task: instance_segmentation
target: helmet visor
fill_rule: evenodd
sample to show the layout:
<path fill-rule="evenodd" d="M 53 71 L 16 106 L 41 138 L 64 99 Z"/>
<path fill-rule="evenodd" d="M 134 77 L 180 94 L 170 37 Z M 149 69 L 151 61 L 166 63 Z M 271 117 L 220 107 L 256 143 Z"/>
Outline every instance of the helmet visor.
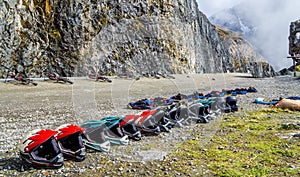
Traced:
<path fill-rule="evenodd" d="M 131 120 L 129 121 L 122 126 L 123 131 L 125 131 L 125 132 L 130 134 L 134 134 L 139 131 L 136 127 L 135 123 L 134 125 L 134 120 Z"/>
<path fill-rule="evenodd" d="M 107 133 L 106 131 L 107 135 L 109 135 L 111 137 L 123 137 L 124 135 L 124 134 L 121 129 L 120 126 L 120 125 L 121 124 L 117 123 L 107 129 Z"/>
<path fill-rule="evenodd" d="M 65 137 L 58 141 L 59 146 L 65 158 L 69 159 L 73 159 L 77 161 L 81 161 L 85 159 L 86 153 L 85 147 L 83 143 L 82 136 L 81 132 L 76 132 L 78 133 L 75 133 Z"/>
<path fill-rule="evenodd" d="M 60 145 L 62 150 L 70 152 L 75 152 L 83 148 L 84 148 L 84 147 L 81 134 L 82 133 L 79 132 L 72 134 L 59 140 Z"/>
<path fill-rule="evenodd" d="M 54 137 L 51 137 L 50 139 L 41 144 L 35 148 L 30 152 L 31 155 L 34 160 L 48 163 L 51 162 L 57 161 L 60 157 L 61 152 Z"/>
<path fill-rule="evenodd" d="M 89 131 L 86 131 L 85 136 L 90 142 L 103 143 L 107 141 L 105 137 L 104 131 L 105 127 L 103 124 L 102 126 L 101 126 L 97 128 L 91 129 L 86 129 Z"/>

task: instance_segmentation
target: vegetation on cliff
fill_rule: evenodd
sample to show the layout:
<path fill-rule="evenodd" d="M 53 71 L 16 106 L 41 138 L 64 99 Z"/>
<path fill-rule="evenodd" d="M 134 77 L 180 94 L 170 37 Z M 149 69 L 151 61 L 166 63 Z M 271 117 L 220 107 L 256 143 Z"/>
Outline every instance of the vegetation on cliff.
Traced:
<path fill-rule="evenodd" d="M 252 47 L 243 40 L 237 40 L 235 36 L 227 36 L 225 41 L 219 33 L 221 28 L 217 28 L 210 23 L 204 14 L 199 11 L 196 0 L 172 1 L 153 0 L 149 1 L 142 0 L 134 1 L 90 1 L 82 0 L 76 1 L 30 0 L 14 1 L 0 0 L 1 16 L 0 23 L 2 24 L 0 40 L 3 45 L 0 48 L 0 73 L 0 77 L 6 77 L 7 72 L 21 73 L 34 77 L 39 77 L 48 72 L 56 72 L 63 76 L 85 75 L 92 72 L 109 75 L 136 75 L 145 72 L 192 73 L 247 72 L 254 71 L 264 72 L 265 68 L 258 70 L 261 65 L 255 63 L 262 60 L 255 55 Z M 236 41 L 228 43 L 228 40 Z M 231 53 L 233 48 L 235 52 Z"/>

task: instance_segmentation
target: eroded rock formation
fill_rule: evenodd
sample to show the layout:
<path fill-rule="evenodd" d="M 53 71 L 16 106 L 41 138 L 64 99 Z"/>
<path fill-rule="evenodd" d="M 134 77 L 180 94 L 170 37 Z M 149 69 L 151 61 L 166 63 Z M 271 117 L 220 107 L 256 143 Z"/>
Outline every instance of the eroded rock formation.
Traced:
<path fill-rule="evenodd" d="M 257 77 L 265 76 L 269 74 L 260 74 L 266 72 L 272 75 L 272 70 L 268 71 L 263 68 L 261 62 L 265 63 L 263 59 L 258 56 L 253 48 L 245 41 L 241 37 L 238 39 L 230 34 L 224 37 L 221 30 L 210 23 L 204 14 L 199 11 L 195 0 L 87 0 L 66 0 L 62 1 L 46 0 L 0 0 L 0 29 L 1 33 L 0 38 L 1 43 L 0 48 L 0 77 L 5 77 L 7 73 L 11 71 L 25 74 L 32 77 L 39 77 L 48 72 L 56 72 L 64 76 L 83 75 L 94 72 L 100 72 L 100 74 L 115 75 L 123 74 L 134 75 L 152 71 L 174 73 L 202 73 L 225 72 L 260 72 Z"/>

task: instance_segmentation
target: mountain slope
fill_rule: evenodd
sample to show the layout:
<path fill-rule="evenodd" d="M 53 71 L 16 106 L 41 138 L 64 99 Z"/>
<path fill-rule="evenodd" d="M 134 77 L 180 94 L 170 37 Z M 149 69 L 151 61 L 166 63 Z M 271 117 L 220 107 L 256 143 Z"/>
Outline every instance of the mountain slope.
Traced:
<path fill-rule="evenodd" d="M 198 73 L 229 72 L 247 72 L 254 69 L 241 66 L 249 66 L 262 59 L 251 56 L 245 56 L 238 58 L 232 55 L 231 49 L 219 33 L 215 26 L 211 25 L 205 15 L 198 10 L 198 6 L 195 0 L 177 0 L 173 1 L 167 0 L 137 0 L 120 1 L 116 0 L 108 1 L 94 1 L 80 0 L 52 1 L 48 0 L 44 1 L 34 0 L 12 1 L 1 0 L 1 16 L 0 23 L 2 24 L 0 40 L 3 45 L 0 48 L 0 64 L 5 67 L 0 67 L 0 76 L 4 77 L 8 71 L 13 71 L 31 76 L 40 76 L 48 72 L 56 72 L 64 76 L 83 75 L 93 72 L 109 75 L 117 75 L 121 74 L 134 75 L 154 71 L 162 71 L 170 73 Z M 247 44 L 244 40 L 234 45 Z M 249 45 L 248 50 L 254 50 Z M 247 58 L 246 60 L 240 58 Z"/>
<path fill-rule="evenodd" d="M 276 2 L 266 1 L 253 1 L 245 1 L 228 9 L 225 9 L 209 17 L 210 21 L 214 24 L 222 27 L 228 29 L 241 33 L 244 37 L 249 42 L 258 49 L 259 53 L 265 57 L 267 61 L 271 63 L 273 67 L 277 70 L 279 70 L 284 67 L 288 67 L 292 64 L 291 60 L 287 60 L 286 57 L 288 54 L 288 49 L 289 23 L 293 21 L 299 17 L 297 10 L 296 1 L 287 3 L 286 1 L 276 0 Z"/>
<path fill-rule="evenodd" d="M 217 13 L 210 17 L 209 18 L 209 19 L 212 23 L 222 27 L 233 31 L 238 32 L 245 36 L 245 37 L 250 38 L 253 36 L 256 30 L 256 27 L 253 23 L 251 19 L 248 15 L 245 9 L 241 6 L 234 6 L 234 7 L 227 9 L 224 10 Z"/>

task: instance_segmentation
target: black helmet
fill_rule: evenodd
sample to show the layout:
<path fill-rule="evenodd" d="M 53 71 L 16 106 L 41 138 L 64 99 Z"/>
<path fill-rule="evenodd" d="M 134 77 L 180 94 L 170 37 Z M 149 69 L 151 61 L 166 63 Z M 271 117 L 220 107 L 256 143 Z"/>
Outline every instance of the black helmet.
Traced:
<path fill-rule="evenodd" d="M 226 97 L 226 104 L 228 107 L 229 109 L 230 107 L 231 112 L 239 111 L 238 110 L 237 101 L 236 97 L 232 96 L 228 96 L 230 97 Z"/>

